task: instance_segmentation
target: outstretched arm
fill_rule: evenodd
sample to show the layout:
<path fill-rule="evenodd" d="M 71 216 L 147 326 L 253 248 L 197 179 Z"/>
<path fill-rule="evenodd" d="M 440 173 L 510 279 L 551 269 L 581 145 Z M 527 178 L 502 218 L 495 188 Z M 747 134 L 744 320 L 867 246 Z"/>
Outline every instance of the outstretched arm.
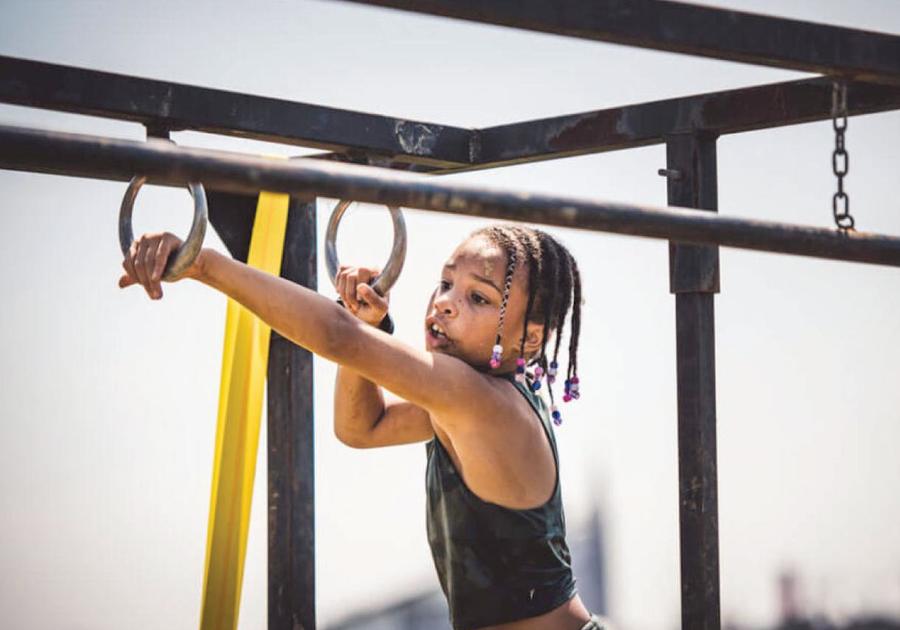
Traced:
<path fill-rule="evenodd" d="M 351 315 L 333 301 L 293 282 L 261 271 L 212 250 L 203 249 L 198 259 L 199 267 L 196 279 L 203 283 L 224 293 L 250 310 L 286 338 L 320 356 L 337 362 L 342 339 L 346 336 L 346 329 L 359 325 Z"/>
<path fill-rule="evenodd" d="M 287 280 L 262 272 L 212 250 L 204 249 L 184 276 L 193 278 L 219 290 L 248 308 L 284 337 L 320 356 L 347 367 L 369 381 L 379 384 L 406 400 L 442 418 L 461 417 L 480 411 L 491 402 L 492 394 L 484 379 L 459 359 L 417 350 L 364 323 L 329 299 Z M 160 278 L 169 254 L 181 241 L 171 234 L 141 236 L 123 263 L 127 274 L 119 280 L 122 287 L 140 283 L 154 299 L 162 296 Z"/>

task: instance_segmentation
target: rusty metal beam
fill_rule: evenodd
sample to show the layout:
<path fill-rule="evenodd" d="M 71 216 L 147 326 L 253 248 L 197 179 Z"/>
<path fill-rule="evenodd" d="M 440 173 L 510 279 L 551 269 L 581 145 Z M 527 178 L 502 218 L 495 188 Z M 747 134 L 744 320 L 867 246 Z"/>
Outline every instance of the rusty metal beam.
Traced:
<path fill-rule="evenodd" d="M 315 630 L 316 624 L 314 392 L 314 359 L 310 352 L 272 331 L 267 375 L 268 483 L 268 630 Z M 303 200 L 292 197 L 287 226 L 281 276 L 316 291 L 316 199 Z"/>
<path fill-rule="evenodd" d="M 344 152 L 387 156 L 397 161 L 423 164 L 435 167 L 446 167 L 470 162 L 471 130 L 270 98 L 8 57 L 0 55 L 0 102 L 143 123 L 156 136 L 168 131 L 191 130 Z"/>
<path fill-rule="evenodd" d="M 718 247 L 670 242 L 670 291 L 675 295 L 678 416 L 679 524 L 681 581 L 681 626 L 683 630 L 720 630 L 720 593 L 718 515 L 714 298 L 720 287 Z M 668 203 L 672 206 L 695 208 L 713 212 L 717 211 L 717 178 L 716 137 L 698 134 L 681 134 L 667 139 L 667 170 L 679 174 L 668 178 Z"/>
<path fill-rule="evenodd" d="M 830 116 L 830 82 L 823 78 L 789 82 L 691 96 L 473 130 L 389 118 L 312 105 L 156 81 L 0 56 L 0 102 L 134 121 L 147 125 L 149 135 L 165 136 L 169 130 L 190 129 L 263 140 L 333 149 L 336 153 L 323 153 L 316 158 L 437 174 L 474 170 L 662 143 L 668 135 L 690 132 L 732 133 L 821 120 Z M 850 116 L 900 109 L 900 87 L 851 82 L 848 92 Z"/>
<path fill-rule="evenodd" d="M 769 16 L 660 0 L 351 0 L 358 3 L 612 43 L 828 75 L 839 75 L 860 80 L 900 85 L 900 36 Z"/>
<path fill-rule="evenodd" d="M 478 131 L 480 150 L 476 157 L 480 167 L 492 167 L 631 148 L 663 143 L 668 136 L 685 133 L 728 134 L 824 120 L 831 118 L 831 81 L 826 78 L 815 78 L 690 96 L 486 128 Z M 848 87 L 848 109 L 850 116 L 900 109 L 900 87 L 851 82 Z"/>
<path fill-rule="evenodd" d="M 180 183 L 199 180 L 212 189 L 243 193 L 265 190 L 302 195 L 315 195 L 458 214 L 535 223 L 700 244 L 709 244 L 894 266 L 900 266 L 900 238 L 860 232 L 843 233 L 836 230 L 724 216 L 709 213 L 593 201 L 572 197 L 516 192 L 475 186 L 416 174 L 316 160 L 282 161 L 219 151 L 178 147 L 164 141 L 139 142 L 0 126 L 0 168 L 107 178 L 124 178 L 140 172 L 153 182 Z"/>

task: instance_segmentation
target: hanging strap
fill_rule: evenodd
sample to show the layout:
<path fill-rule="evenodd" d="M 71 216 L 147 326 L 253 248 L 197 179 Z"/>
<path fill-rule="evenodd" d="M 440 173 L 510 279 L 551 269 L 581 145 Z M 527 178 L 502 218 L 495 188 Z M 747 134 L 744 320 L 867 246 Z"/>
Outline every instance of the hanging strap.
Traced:
<path fill-rule="evenodd" d="M 225 630 L 237 628 L 261 419 L 262 403 L 269 351 L 270 327 L 234 300 L 228 299 L 208 529 L 200 629 L 205 630 Z M 248 265 L 276 275 L 280 273 L 289 202 L 289 195 L 262 192 L 259 196 L 248 258 Z"/>

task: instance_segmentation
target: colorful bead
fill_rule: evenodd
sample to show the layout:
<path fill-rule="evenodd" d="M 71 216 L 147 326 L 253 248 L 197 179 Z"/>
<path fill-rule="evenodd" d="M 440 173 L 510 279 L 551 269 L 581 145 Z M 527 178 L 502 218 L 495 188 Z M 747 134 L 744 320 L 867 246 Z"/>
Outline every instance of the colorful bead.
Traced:
<path fill-rule="evenodd" d="M 496 369 L 500 366 L 501 362 L 502 355 L 503 349 L 501 344 L 495 344 L 492 349 L 492 356 L 490 361 L 490 365 L 492 369 Z"/>
<path fill-rule="evenodd" d="M 562 420 L 561 415 L 556 406 L 557 405 L 551 405 L 551 416 L 553 420 L 553 423 L 557 426 L 561 425 Z"/>
<path fill-rule="evenodd" d="M 541 385 L 541 381 L 539 380 L 534 380 L 531 386 L 532 391 L 537 391 L 540 389 Z"/>
<path fill-rule="evenodd" d="M 516 360 L 516 367 L 515 371 L 517 376 L 517 381 L 520 374 L 524 380 L 525 369 L 525 360 L 521 357 Z"/>
<path fill-rule="evenodd" d="M 564 386 L 564 401 L 568 402 L 571 400 L 576 400 L 580 398 L 579 384 L 580 382 L 578 376 L 574 376 L 570 379 L 566 379 Z"/>
<path fill-rule="evenodd" d="M 544 373 L 543 369 L 539 364 L 535 369 L 534 374 L 534 378 L 539 381 L 542 377 Z"/>

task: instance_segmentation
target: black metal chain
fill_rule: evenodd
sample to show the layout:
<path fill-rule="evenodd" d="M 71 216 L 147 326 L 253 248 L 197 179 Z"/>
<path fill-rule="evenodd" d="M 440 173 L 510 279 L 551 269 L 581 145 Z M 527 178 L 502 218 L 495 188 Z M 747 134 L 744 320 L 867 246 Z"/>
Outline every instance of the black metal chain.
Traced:
<path fill-rule="evenodd" d="M 844 190 L 843 179 L 849 171 L 849 156 L 845 147 L 845 134 L 847 126 L 847 84 L 842 81 L 834 81 L 832 95 L 832 120 L 835 133 L 835 148 L 832 155 L 833 174 L 837 177 L 837 191 L 833 196 L 832 206 L 834 219 L 838 229 L 845 231 L 854 230 L 855 221 L 849 212 L 849 197 Z"/>

